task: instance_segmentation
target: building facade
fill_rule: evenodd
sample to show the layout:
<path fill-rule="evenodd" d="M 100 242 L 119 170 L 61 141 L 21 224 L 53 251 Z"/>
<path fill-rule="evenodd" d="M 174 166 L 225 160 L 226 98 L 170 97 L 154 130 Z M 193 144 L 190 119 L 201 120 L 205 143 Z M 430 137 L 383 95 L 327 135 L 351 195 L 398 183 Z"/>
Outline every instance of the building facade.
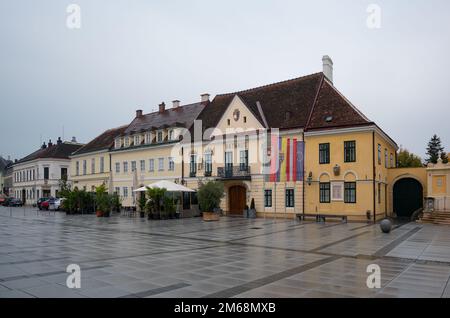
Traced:
<path fill-rule="evenodd" d="M 57 197 L 60 189 L 60 180 L 68 178 L 68 173 L 70 165 L 70 160 L 69 155 L 79 149 L 82 145 L 75 142 L 64 142 L 59 138 L 55 145 L 50 141 L 46 146 L 45 142 L 40 149 L 21 159 L 13 164 L 12 179 L 12 191 L 11 195 L 22 200 L 26 204 L 30 205 L 36 203 L 37 199 L 41 197 Z"/>
<path fill-rule="evenodd" d="M 124 126 L 107 130 L 85 145 L 70 155 L 70 174 L 69 179 L 73 188 L 77 187 L 80 190 L 91 191 L 95 191 L 95 188 L 103 184 L 110 187 L 111 155 L 110 151 L 114 144 L 115 137 L 123 133 L 127 126 Z"/>
<path fill-rule="evenodd" d="M 427 197 L 432 199 L 433 204 L 432 209 L 435 211 L 450 211 L 450 163 L 444 164 L 440 158 L 436 164 L 429 164 L 427 168 L 428 186 L 428 193 Z"/>
<path fill-rule="evenodd" d="M 11 171 L 10 166 L 12 165 L 12 161 L 8 159 L 6 159 L 0 156 L 0 194 L 3 194 L 8 195 L 10 186 L 10 181 Z"/>

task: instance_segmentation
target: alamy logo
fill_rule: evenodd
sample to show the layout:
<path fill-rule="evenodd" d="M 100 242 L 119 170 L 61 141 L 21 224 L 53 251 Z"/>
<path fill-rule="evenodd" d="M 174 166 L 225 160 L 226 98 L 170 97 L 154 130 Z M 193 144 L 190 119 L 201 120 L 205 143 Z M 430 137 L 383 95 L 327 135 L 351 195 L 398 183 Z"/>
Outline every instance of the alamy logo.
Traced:
<path fill-rule="evenodd" d="M 66 11 L 69 15 L 67 17 L 66 21 L 66 25 L 68 29 L 80 29 L 81 27 L 81 7 L 77 4 L 71 4 L 67 6 Z"/>
<path fill-rule="evenodd" d="M 366 21 L 367 27 L 370 29 L 380 29 L 381 27 L 381 8 L 379 5 L 375 4 L 370 4 L 367 8 L 366 12 L 369 14 Z"/>
<path fill-rule="evenodd" d="M 380 289 L 381 287 L 381 269 L 379 265 L 375 264 L 369 264 L 367 268 L 366 272 L 370 274 L 366 280 L 366 284 L 369 289 Z"/>
<path fill-rule="evenodd" d="M 71 289 L 75 289 L 73 288 L 80 289 L 81 287 L 81 270 L 79 265 L 75 264 L 71 264 L 67 266 L 66 271 L 66 272 L 71 274 L 67 277 L 66 283 L 67 287 Z"/>

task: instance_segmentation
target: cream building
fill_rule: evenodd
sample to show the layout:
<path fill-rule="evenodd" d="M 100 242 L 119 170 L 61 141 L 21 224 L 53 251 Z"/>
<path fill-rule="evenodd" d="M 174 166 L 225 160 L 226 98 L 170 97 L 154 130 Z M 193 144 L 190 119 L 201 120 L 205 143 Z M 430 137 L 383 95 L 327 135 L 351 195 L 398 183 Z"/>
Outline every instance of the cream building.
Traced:
<path fill-rule="evenodd" d="M 69 179 L 73 187 L 90 192 L 95 191 L 95 188 L 103 184 L 104 184 L 110 187 L 111 155 L 110 151 L 114 144 L 115 137 L 123 133 L 127 126 L 123 126 L 116 128 L 107 130 L 79 149 L 71 154 L 70 174 Z"/>
<path fill-rule="evenodd" d="M 450 163 L 444 164 L 440 158 L 436 164 L 430 164 L 427 166 L 428 188 L 428 198 L 432 198 L 434 202 L 432 208 L 435 211 L 450 211 Z"/>
<path fill-rule="evenodd" d="M 56 145 L 50 141 L 46 146 L 45 142 L 40 149 L 14 163 L 12 179 L 13 183 L 12 191 L 11 195 L 22 200 L 26 204 L 30 205 L 36 203 L 37 199 L 41 197 L 57 197 L 60 189 L 60 183 L 61 179 L 68 178 L 68 173 L 70 165 L 69 155 L 83 146 L 74 140 L 71 142 L 63 142 L 59 137 Z"/>

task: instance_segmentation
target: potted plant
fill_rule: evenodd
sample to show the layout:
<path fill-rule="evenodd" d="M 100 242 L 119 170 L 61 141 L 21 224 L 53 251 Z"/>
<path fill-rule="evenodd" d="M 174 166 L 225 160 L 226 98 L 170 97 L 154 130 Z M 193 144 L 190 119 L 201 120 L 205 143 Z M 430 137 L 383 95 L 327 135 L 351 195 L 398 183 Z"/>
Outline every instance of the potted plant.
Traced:
<path fill-rule="evenodd" d="M 145 211 L 146 205 L 147 199 L 146 201 L 145 193 L 142 193 L 139 198 L 138 203 L 140 213 L 140 217 L 143 218 L 145 217 Z"/>
<path fill-rule="evenodd" d="M 206 221 L 217 221 L 220 219 L 220 215 L 217 211 L 219 210 L 220 202 L 224 195 L 224 188 L 221 182 L 214 181 L 210 181 L 207 183 L 202 185 L 199 189 L 197 194 L 198 198 L 199 205 L 202 212 L 203 220 Z"/>
<path fill-rule="evenodd" d="M 161 218 L 162 214 L 162 205 L 165 194 L 167 190 L 164 188 L 147 188 L 147 189 L 146 193 L 149 198 L 148 205 L 148 209 L 152 214 L 151 218 L 153 219 L 157 219 Z"/>
<path fill-rule="evenodd" d="M 108 217 L 110 216 L 111 204 L 110 196 L 109 195 L 106 191 L 106 187 L 104 184 L 96 188 L 96 213 L 97 217 Z"/>
<path fill-rule="evenodd" d="M 243 211 L 243 216 L 244 218 L 248 218 L 249 216 L 249 207 L 250 206 L 246 205 Z"/>
<path fill-rule="evenodd" d="M 256 218 L 256 211 L 254 198 L 252 198 L 250 208 L 248 211 L 248 218 Z"/>

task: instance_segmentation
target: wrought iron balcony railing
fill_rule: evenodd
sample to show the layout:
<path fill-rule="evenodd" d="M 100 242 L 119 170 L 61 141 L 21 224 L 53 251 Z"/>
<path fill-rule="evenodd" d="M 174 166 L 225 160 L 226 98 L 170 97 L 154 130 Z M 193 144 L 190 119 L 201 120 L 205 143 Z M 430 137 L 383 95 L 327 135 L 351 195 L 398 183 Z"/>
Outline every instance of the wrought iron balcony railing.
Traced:
<path fill-rule="evenodd" d="M 218 167 L 217 174 L 219 178 L 227 179 L 234 178 L 250 178 L 251 175 L 249 166 L 245 166 L 242 165 L 238 166 Z"/>

